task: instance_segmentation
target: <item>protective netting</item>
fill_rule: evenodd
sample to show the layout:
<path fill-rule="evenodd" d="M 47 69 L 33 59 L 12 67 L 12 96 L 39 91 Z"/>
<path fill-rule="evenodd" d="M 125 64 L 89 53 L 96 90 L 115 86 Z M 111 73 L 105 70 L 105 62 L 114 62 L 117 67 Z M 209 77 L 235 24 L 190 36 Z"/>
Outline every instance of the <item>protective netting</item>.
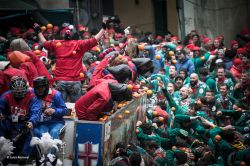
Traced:
<path fill-rule="evenodd" d="M 219 34 L 225 35 L 225 43 L 227 47 L 230 42 L 234 37 L 233 35 L 239 33 L 242 28 L 246 27 L 250 27 L 250 0 L 236 0 L 238 1 L 232 0 L 184 0 L 184 6 L 185 28 L 185 33 L 188 34 L 191 30 L 196 29 L 199 34 L 205 35 L 213 39 L 213 38 Z"/>

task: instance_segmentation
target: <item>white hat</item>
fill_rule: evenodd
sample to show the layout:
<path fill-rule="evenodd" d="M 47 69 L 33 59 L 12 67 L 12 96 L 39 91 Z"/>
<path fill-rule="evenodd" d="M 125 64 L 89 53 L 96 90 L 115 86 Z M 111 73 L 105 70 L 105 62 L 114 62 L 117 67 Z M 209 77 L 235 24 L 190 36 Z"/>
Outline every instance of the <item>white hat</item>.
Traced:
<path fill-rule="evenodd" d="M 224 61 L 221 59 L 217 59 L 215 63 L 217 63 L 215 64 L 220 63 Z"/>
<path fill-rule="evenodd" d="M 0 61 L 0 70 L 4 70 L 10 63 L 10 61 Z"/>

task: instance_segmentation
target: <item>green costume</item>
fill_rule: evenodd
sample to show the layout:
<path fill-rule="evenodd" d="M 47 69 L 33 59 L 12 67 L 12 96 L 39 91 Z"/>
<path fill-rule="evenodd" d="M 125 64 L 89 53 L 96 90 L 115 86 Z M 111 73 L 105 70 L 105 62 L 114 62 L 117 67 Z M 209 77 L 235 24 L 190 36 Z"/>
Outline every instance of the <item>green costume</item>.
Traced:
<path fill-rule="evenodd" d="M 233 96 L 227 95 L 224 99 L 221 94 L 217 94 L 215 97 L 218 102 L 221 103 L 221 104 L 224 110 L 225 109 L 233 109 L 233 105 L 238 102 L 237 101 Z"/>
<path fill-rule="evenodd" d="M 199 68 L 200 68 L 205 66 L 208 59 L 209 59 L 210 55 L 211 54 L 207 52 L 207 53 L 204 54 L 204 56 L 199 56 L 195 57 L 193 61 L 195 66 L 195 70 L 197 74 L 199 70 Z"/>
<path fill-rule="evenodd" d="M 210 76 L 208 75 L 205 80 L 206 85 L 210 88 L 209 89 L 213 90 L 215 93 L 216 94 L 218 94 L 218 90 L 217 89 L 215 80 Z"/>
<path fill-rule="evenodd" d="M 226 84 L 229 90 L 228 91 L 228 95 L 233 96 L 234 88 L 234 84 L 231 78 L 226 78 L 223 82 L 219 83 L 218 80 L 218 78 L 215 79 L 215 80 L 217 91 L 219 91 L 219 86 L 222 84 Z"/>
<path fill-rule="evenodd" d="M 190 83 L 184 86 L 187 86 L 188 88 L 192 88 L 192 89 L 193 91 L 193 92 L 190 96 L 191 99 L 195 99 L 199 97 L 204 97 L 206 93 L 206 92 L 209 88 L 206 84 L 200 81 L 199 81 L 195 87 L 196 88 L 193 88 L 191 87 Z"/>

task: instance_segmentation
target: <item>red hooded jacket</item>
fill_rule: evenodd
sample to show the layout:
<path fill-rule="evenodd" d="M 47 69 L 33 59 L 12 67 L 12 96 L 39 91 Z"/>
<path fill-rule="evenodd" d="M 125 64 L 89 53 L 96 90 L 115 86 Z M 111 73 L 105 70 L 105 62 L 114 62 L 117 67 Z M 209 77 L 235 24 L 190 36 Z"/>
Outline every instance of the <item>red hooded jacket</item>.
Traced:
<path fill-rule="evenodd" d="M 93 121 L 98 120 L 101 114 L 101 112 L 107 112 L 111 110 L 113 106 L 113 102 L 111 96 L 110 89 L 109 91 L 108 83 L 117 83 L 117 81 L 112 79 L 109 79 L 102 82 L 96 86 L 86 93 L 86 94 L 76 101 L 75 108 L 78 119 L 83 120 L 88 120 Z"/>

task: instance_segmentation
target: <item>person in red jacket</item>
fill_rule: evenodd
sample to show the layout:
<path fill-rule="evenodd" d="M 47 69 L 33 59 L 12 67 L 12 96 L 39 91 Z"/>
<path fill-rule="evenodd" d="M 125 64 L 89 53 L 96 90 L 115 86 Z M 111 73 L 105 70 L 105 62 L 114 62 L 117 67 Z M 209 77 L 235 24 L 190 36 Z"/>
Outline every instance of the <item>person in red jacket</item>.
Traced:
<path fill-rule="evenodd" d="M 33 79 L 36 78 L 38 76 L 46 76 L 49 80 L 51 86 L 53 83 L 53 79 L 46 68 L 46 67 L 36 54 L 32 51 L 31 50 L 26 42 L 22 39 L 15 39 L 10 43 L 10 47 L 13 52 L 16 51 L 15 53 L 22 55 L 22 53 L 26 55 L 30 58 L 30 60 L 33 64 L 30 63 L 28 68 L 25 68 L 22 67 L 26 73 L 28 77 L 31 76 L 33 76 L 29 78 L 29 82 L 31 86 L 33 83 Z M 36 72 L 37 74 L 37 76 L 36 77 Z M 21 64 L 18 65 L 21 66 Z M 35 67 L 36 69 L 33 68 Z M 21 52 L 18 52 L 19 51 Z M 34 69 L 31 69 L 32 68 Z"/>
<path fill-rule="evenodd" d="M 82 66 L 82 58 L 85 52 L 89 51 L 92 48 L 97 45 L 98 40 L 102 37 L 104 33 L 107 25 L 103 23 L 102 29 L 92 38 L 84 40 L 72 40 L 74 35 L 74 31 L 72 28 L 72 24 L 64 28 L 63 33 L 64 40 L 53 40 L 47 41 L 41 32 L 41 28 L 38 24 L 34 24 L 34 28 L 38 35 L 39 39 L 43 44 L 44 48 L 55 53 L 56 61 L 56 68 L 54 72 L 54 78 L 57 83 L 57 88 L 62 94 L 65 101 L 75 102 L 76 100 L 80 98 L 81 94 L 81 81 L 84 80 L 84 72 Z"/>
<path fill-rule="evenodd" d="M 242 60 L 238 58 L 237 58 L 233 60 L 233 64 L 230 70 L 230 74 L 231 72 L 232 74 L 236 80 L 237 81 L 241 79 L 242 73 L 242 67 L 243 63 L 242 65 Z"/>
<path fill-rule="evenodd" d="M 119 83 L 115 80 L 111 79 L 107 79 L 96 86 L 89 91 L 83 96 L 78 100 L 76 101 L 75 108 L 78 119 L 83 120 L 87 120 L 94 121 L 101 117 L 103 111 L 104 112 L 108 112 L 112 110 L 113 106 L 113 101 L 121 102 L 122 101 L 128 101 L 132 99 L 132 91 L 127 88 L 127 84 L 121 84 Z"/>

